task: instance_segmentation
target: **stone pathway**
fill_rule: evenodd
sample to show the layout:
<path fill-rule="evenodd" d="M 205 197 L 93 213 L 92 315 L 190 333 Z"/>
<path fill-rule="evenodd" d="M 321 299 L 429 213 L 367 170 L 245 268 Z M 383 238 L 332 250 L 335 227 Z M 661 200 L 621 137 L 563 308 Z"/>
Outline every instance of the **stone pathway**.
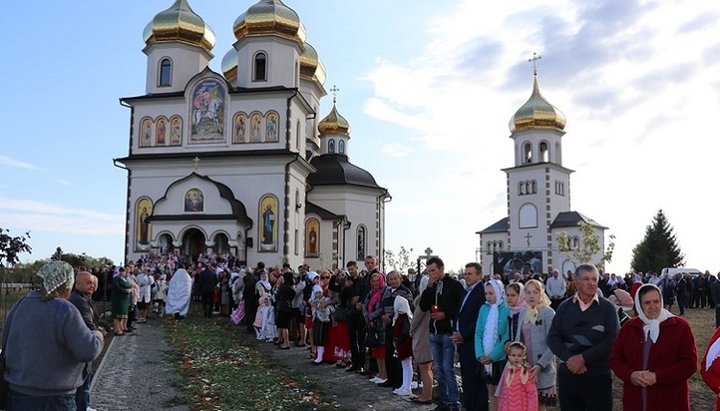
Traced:
<path fill-rule="evenodd" d="M 153 317 L 149 319 L 147 324 L 136 324 L 137 331 L 113 338 L 105 356 L 95 375 L 91 388 L 91 406 L 99 411 L 130 410 L 162 410 L 181 411 L 190 410 L 188 405 L 173 405 L 175 400 L 179 398 L 177 390 L 171 385 L 173 374 L 177 373 L 176 364 L 168 363 L 165 354 L 169 348 L 164 328 L 158 318 Z"/>

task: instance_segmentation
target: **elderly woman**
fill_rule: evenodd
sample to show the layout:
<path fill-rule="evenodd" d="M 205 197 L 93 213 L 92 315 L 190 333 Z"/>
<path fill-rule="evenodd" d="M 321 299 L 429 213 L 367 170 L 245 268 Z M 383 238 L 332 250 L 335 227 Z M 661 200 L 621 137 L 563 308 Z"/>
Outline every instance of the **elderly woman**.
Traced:
<path fill-rule="evenodd" d="M 7 410 L 76 410 L 75 395 L 77 388 L 84 384 L 83 371 L 87 362 L 94 360 L 102 351 L 103 339 L 101 331 L 91 331 L 86 325 L 76 307 L 66 300 L 72 291 L 74 278 L 72 266 L 60 261 L 52 261 L 41 268 L 32 279 L 33 289 L 23 298 L 14 305 L 5 323 L 3 338 L 3 355 L 6 366 L 4 377 L 9 384 Z"/>
<path fill-rule="evenodd" d="M 690 411 L 688 379 L 696 372 L 698 359 L 696 344 L 692 330 L 687 321 L 672 314 L 663 308 L 663 301 L 660 289 L 652 284 L 645 284 L 638 288 L 635 298 L 637 317 L 630 320 L 621 328 L 612 348 L 610 359 L 612 370 L 623 382 L 623 410 L 628 411 L 659 410 Z"/>
<path fill-rule="evenodd" d="M 119 270 L 119 274 L 112 280 L 111 310 L 114 323 L 114 334 L 117 336 L 123 335 L 127 328 L 127 324 L 132 286 L 127 277 L 127 270 L 122 266 Z"/>

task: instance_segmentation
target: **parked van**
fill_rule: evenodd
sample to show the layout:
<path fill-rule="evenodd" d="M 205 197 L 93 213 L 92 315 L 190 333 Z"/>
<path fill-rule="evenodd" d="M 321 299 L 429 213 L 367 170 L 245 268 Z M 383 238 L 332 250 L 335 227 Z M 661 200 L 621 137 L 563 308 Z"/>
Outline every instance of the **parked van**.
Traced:
<path fill-rule="evenodd" d="M 669 268 L 663 268 L 661 272 L 661 277 L 663 277 L 667 274 L 672 277 L 679 273 L 687 273 L 693 276 L 697 276 L 702 272 L 699 270 L 694 268 L 682 267 L 673 268 L 667 267 Z"/>

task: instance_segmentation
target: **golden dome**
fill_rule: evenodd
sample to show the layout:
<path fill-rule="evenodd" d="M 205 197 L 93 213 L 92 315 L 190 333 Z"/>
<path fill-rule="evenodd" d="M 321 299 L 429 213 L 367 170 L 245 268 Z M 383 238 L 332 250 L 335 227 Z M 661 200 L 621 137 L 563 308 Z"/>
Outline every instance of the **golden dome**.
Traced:
<path fill-rule="evenodd" d="M 176 0 L 174 4 L 169 8 L 157 14 L 144 30 L 144 40 L 147 46 L 158 42 L 177 41 L 204 48 L 208 53 L 214 47 L 216 39 L 215 34 L 211 27 L 204 22 L 202 18 L 193 11 L 186 0 Z"/>
<path fill-rule="evenodd" d="M 562 112 L 547 101 L 540 93 L 537 76 L 535 76 L 533 84 L 533 90 L 531 95 L 525 104 L 518 109 L 510 121 L 509 126 L 511 132 L 520 131 L 531 129 L 552 129 L 563 130 L 566 124 L 566 118 Z"/>
<path fill-rule="evenodd" d="M 348 121 L 338 113 L 335 103 L 331 111 L 318 125 L 318 130 L 321 135 L 342 135 L 350 137 L 350 126 Z"/>
<path fill-rule="evenodd" d="M 300 57 L 300 77 L 303 79 L 312 80 L 317 82 L 321 85 L 323 85 L 326 79 L 326 71 L 324 66 L 319 59 L 317 52 L 309 43 L 304 43 L 305 52 Z"/>
<path fill-rule="evenodd" d="M 239 40 L 248 36 L 271 35 L 275 35 L 295 41 L 302 45 L 305 41 L 306 35 L 306 31 L 296 12 L 287 6 L 280 0 L 262 0 L 251 7 L 234 22 L 233 29 L 236 39 Z"/>
<path fill-rule="evenodd" d="M 226 80 L 230 81 L 237 77 L 238 63 L 238 58 L 237 51 L 233 48 L 228 51 L 225 55 L 222 60 L 221 67 L 222 73 Z"/>

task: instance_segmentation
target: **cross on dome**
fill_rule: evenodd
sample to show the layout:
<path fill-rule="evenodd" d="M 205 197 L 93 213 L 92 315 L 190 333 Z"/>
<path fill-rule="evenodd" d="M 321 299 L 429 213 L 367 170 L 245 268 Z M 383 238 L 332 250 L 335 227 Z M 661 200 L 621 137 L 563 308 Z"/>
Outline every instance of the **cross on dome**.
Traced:
<path fill-rule="evenodd" d="M 533 57 L 527 60 L 533 64 L 533 70 L 534 76 L 538 76 L 537 66 L 538 68 L 538 61 L 542 59 L 542 56 L 537 54 L 536 52 L 533 52 Z"/>
<path fill-rule="evenodd" d="M 337 92 L 341 90 L 335 85 L 329 90 L 332 92 L 333 92 L 333 104 L 337 103 L 336 102 L 336 100 Z"/>

